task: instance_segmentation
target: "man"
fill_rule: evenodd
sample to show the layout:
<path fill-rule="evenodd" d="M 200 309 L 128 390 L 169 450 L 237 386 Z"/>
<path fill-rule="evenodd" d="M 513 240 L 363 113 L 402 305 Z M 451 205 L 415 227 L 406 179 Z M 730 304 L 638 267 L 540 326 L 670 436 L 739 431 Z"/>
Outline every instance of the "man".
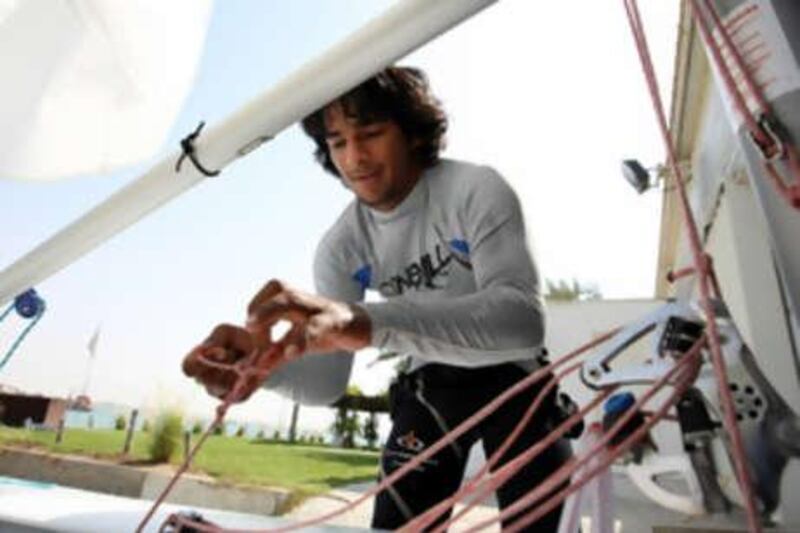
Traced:
<path fill-rule="evenodd" d="M 313 268 L 318 295 L 305 294 L 273 279 L 249 303 L 247 329 L 222 325 L 183 362 L 187 374 L 197 377 L 213 395 L 222 396 L 229 391 L 237 375 L 201 364 L 202 353 L 228 363 L 253 353 L 251 362 L 263 371 L 246 386 L 242 399 L 260 385 L 260 377 L 270 375 L 265 385 L 306 403 L 330 404 L 345 392 L 354 351 L 369 346 L 404 353 L 412 360 L 409 372 L 400 376 L 391 391 L 392 430 L 381 457 L 381 476 L 387 476 L 542 363 L 544 319 L 537 272 L 527 248 L 522 214 L 516 194 L 490 167 L 439 159 L 447 121 L 423 74 L 416 69 L 390 67 L 305 119 L 302 127 L 315 142 L 317 160 L 356 196 L 319 244 Z M 516 399 L 377 497 L 372 527 L 395 529 L 455 491 L 461 482 L 470 446 L 480 439 L 488 456 L 502 445 L 538 391 L 537 387 Z M 571 455 L 567 444 L 559 441 L 497 491 L 500 507 L 507 507 L 559 467 Z M 550 400 L 503 458 L 509 460 L 541 439 L 551 429 L 556 407 Z M 530 527 L 536 531 L 556 531 L 560 507 Z M 270 337 L 270 327 L 284 319 L 293 326 L 277 344 Z M 366 290 L 376 290 L 385 301 L 362 304 Z"/>

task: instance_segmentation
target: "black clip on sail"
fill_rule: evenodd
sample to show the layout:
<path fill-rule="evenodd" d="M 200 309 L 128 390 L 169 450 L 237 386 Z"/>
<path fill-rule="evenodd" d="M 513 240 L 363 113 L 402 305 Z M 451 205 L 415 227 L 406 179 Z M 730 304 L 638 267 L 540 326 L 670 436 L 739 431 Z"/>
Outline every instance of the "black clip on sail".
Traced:
<path fill-rule="evenodd" d="M 206 122 L 201 121 L 195 131 L 190 134 L 180 141 L 181 147 L 183 152 L 176 164 L 175 168 L 176 172 L 180 172 L 180 168 L 185 158 L 188 157 L 194 165 L 197 170 L 206 176 L 211 177 L 219 175 L 221 171 L 219 170 L 208 170 L 200 163 L 196 156 L 196 150 L 194 144 L 195 139 L 198 137 Z"/>

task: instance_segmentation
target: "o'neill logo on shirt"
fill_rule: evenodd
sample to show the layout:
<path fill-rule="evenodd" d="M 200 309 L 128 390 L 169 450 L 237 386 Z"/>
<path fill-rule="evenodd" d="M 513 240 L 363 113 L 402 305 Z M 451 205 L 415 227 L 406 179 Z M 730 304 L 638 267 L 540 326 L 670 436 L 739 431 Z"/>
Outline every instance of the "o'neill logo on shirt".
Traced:
<path fill-rule="evenodd" d="M 395 296 L 403 294 L 407 289 L 440 289 L 444 287 L 436 282 L 449 274 L 449 266 L 453 261 L 470 271 L 472 267 L 469 258 L 469 245 L 465 240 L 453 239 L 448 243 L 448 249 L 439 244 L 435 245 L 433 253 L 425 253 L 417 260 L 405 267 L 402 272 L 391 276 L 388 280 L 381 282 L 378 288 L 381 294 L 385 296 Z M 354 274 L 354 278 L 362 284 L 362 288 L 366 288 L 363 282 L 363 269 Z"/>

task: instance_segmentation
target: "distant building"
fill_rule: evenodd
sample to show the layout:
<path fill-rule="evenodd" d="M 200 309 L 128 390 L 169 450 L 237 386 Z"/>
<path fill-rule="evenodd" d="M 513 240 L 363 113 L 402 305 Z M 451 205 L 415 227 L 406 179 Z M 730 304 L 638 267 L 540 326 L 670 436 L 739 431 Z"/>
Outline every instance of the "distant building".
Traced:
<path fill-rule="evenodd" d="M 41 396 L 33 396 L 17 393 L 0 393 L 0 420 L 4 425 L 22 427 L 28 419 L 33 423 L 46 428 L 55 429 L 65 414 L 68 404 L 66 400 Z"/>
<path fill-rule="evenodd" d="M 69 404 L 68 408 L 72 410 L 87 412 L 92 412 L 92 402 L 90 397 L 83 394 L 78 396 Z"/>

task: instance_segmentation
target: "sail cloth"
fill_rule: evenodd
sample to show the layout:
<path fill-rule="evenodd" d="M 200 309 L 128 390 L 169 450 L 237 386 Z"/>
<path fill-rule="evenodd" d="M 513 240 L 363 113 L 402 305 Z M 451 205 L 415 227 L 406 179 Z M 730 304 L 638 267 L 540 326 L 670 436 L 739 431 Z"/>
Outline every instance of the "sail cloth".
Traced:
<path fill-rule="evenodd" d="M 191 87 L 204 43 L 212 7 L 211 0 L 138 0 L 134 2 L 107 0 L 5 0 L 0 3 L 0 69 L 3 74 L 0 97 L 0 177 L 30 180 L 51 180 L 82 174 L 102 174 L 146 160 L 159 151 Z"/>

